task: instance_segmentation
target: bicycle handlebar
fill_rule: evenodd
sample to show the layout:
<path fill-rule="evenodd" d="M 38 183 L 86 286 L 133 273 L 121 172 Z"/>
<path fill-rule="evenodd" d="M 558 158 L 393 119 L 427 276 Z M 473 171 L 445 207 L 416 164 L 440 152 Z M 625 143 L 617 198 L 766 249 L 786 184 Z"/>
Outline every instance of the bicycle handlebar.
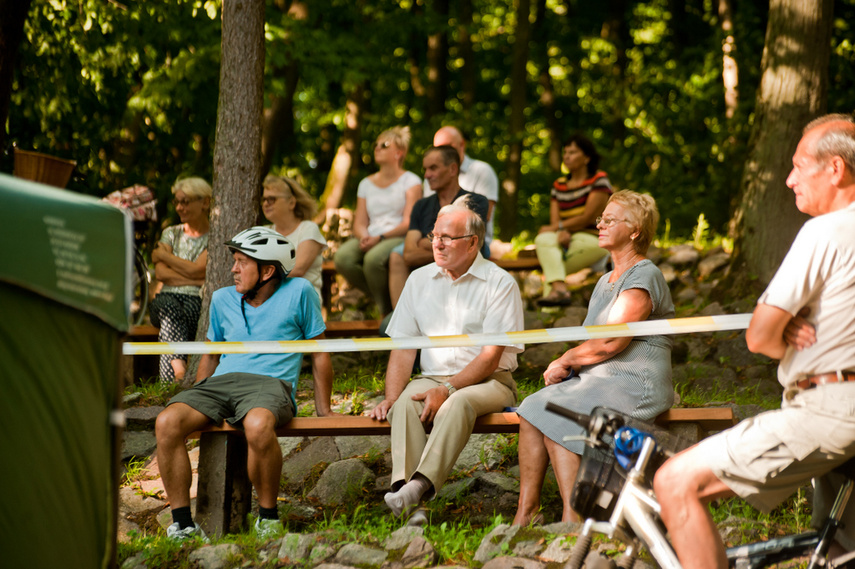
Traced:
<path fill-rule="evenodd" d="M 574 422 L 585 429 L 585 430 L 590 432 L 590 428 L 592 417 L 589 415 L 581 414 L 550 401 L 546 405 L 546 410 L 562 416 Z"/>

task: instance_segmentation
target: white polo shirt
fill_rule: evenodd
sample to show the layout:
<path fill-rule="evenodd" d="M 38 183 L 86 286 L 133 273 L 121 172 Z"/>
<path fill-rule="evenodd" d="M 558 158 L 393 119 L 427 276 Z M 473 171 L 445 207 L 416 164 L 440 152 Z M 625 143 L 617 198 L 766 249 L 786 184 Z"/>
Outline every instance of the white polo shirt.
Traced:
<path fill-rule="evenodd" d="M 514 278 L 479 253 L 468 271 L 455 280 L 435 263 L 422 267 L 410 274 L 386 332 L 391 337 L 407 337 L 506 332 L 523 330 L 523 310 L 520 291 Z M 422 350 L 420 363 L 423 375 L 454 376 L 461 371 L 482 351 L 480 346 L 463 346 L 450 348 L 434 348 Z M 506 347 L 496 370 L 513 371 L 517 366 L 516 354 L 524 351 L 521 344 L 511 344 Z"/>

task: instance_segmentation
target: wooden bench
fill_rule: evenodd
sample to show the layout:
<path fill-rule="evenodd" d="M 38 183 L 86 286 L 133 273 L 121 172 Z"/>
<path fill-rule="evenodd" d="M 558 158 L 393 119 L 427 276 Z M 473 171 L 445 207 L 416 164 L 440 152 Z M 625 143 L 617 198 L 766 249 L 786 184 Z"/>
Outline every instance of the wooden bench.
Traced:
<path fill-rule="evenodd" d="M 220 535 L 242 531 L 251 506 L 251 486 L 247 472 L 247 445 L 242 432 L 234 429 L 211 426 L 190 435 L 190 439 L 200 438 L 196 517 L 208 535 Z M 276 432 L 281 437 L 352 436 L 390 435 L 390 424 L 385 421 L 376 421 L 367 416 L 335 416 L 331 417 L 296 417 Z M 732 408 L 672 408 L 658 417 L 655 423 L 670 429 L 687 429 L 701 439 L 710 432 L 724 429 L 736 424 Z M 517 433 L 519 429 L 519 416 L 513 412 L 486 414 L 477 418 L 473 432 L 482 434 L 493 433 Z"/>

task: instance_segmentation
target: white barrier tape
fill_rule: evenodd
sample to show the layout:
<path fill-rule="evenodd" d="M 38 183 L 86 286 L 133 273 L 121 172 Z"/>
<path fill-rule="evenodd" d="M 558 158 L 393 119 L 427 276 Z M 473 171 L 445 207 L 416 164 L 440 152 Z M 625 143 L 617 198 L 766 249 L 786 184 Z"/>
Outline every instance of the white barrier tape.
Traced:
<path fill-rule="evenodd" d="M 221 342 L 128 342 L 123 344 L 123 355 L 191 354 L 236 354 L 381 351 L 385 350 L 495 345 L 528 344 L 574 341 L 582 341 L 590 339 L 725 331 L 747 329 L 752 314 L 737 314 L 635 322 L 621 324 L 556 328 L 503 333 L 489 333 L 462 335 L 395 338 L 359 338 L 287 341 Z"/>

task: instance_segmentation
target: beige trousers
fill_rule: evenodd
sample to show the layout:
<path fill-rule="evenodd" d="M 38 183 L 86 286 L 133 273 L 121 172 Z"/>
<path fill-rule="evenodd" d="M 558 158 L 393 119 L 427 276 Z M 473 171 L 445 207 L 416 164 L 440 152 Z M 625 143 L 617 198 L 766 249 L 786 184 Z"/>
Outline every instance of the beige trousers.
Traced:
<path fill-rule="evenodd" d="M 392 478 L 392 489 L 396 491 L 417 472 L 426 477 L 433 484 L 433 490 L 424 496 L 430 497 L 441 488 L 471 435 L 476 418 L 484 414 L 503 411 L 505 407 L 512 406 L 516 400 L 516 384 L 508 371 L 497 371 L 480 383 L 457 390 L 441 406 L 436 416 L 429 437 L 419 418 L 424 408 L 424 401 L 413 401 L 412 396 L 441 385 L 450 376 L 417 376 L 412 379 L 390 410 L 387 418 L 391 424 Z"/>

